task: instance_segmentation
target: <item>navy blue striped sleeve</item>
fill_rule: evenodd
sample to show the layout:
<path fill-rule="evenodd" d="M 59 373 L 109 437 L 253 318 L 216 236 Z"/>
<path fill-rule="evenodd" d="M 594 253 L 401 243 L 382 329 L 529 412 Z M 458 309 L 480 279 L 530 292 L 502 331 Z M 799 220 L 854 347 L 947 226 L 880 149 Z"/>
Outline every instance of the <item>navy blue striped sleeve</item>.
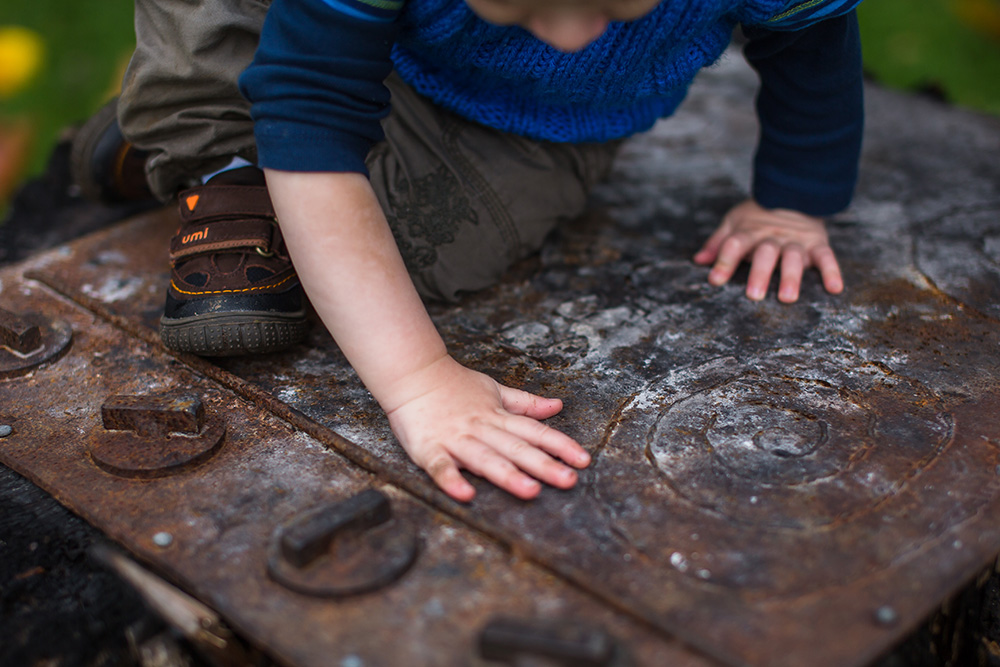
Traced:
<path fill-rule="evenodd" d="M 843 210 L 850 202 L 856 184 L 864 121 L 862 61 L 856 12 L 852 12 L 810 24 L 796 30 L 773 30 L 760 26 L 745 26 L 744 31 L 749 40 L 744 50 L 748 60 L 759 73 L 761 85 L 756 104 L 761 134 L 754 160 L 753 197 L 765 208 L 786 208 L 817 216 L 826 216 Z"/>
<path fill-rule="evenodd" d="M 800 30 L 814 23 L 831 18 L 848 14 L 861 4 L 861 0 L 799 0 L 783 11 L 763 22 L 761 26 L 771 30 Z"/>
<path fill-rule="evenodd" d="M 369 149 L 383 137 L 380 121 L 389 112 L 389 94 L 382 82 L 391 71 L 390 53 L 396 34 L 400 0 L 275 0 L 269 10 L 254 60 L 240 78 L 240 90 L 251 103 L 260 166 L 281 170 L 367 173 L 364 162 Z"/>

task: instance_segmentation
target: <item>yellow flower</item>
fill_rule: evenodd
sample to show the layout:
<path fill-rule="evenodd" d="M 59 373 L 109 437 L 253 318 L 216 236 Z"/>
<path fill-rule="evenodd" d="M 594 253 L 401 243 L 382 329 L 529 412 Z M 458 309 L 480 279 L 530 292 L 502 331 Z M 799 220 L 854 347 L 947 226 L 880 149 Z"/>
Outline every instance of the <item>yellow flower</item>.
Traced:
<path fill-rule="evenodd" d="M 44 44 L 40 35 L 30 29 L 18 26 L 0 26 L 0 98 L 11 97 L 28 84 L 41 68 L 44 52 Z"/>
<path fill-rule="evenodd" d="M 1000 0 L 952 0 L 956 14 L 970 26 L 979 31 L 995 38 L 1000 38 Z"/>

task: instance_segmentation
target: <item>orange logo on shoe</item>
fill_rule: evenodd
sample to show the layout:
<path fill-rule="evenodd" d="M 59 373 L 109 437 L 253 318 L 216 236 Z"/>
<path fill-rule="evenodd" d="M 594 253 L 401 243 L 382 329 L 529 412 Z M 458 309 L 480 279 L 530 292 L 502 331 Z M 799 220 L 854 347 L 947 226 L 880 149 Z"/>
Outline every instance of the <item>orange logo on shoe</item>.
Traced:
<path fill-rule="evenodd" d="M 183 244 L 187 244 L 194 241 L 199 240 L 203 240 L 207 238 L 208 234 L 208 229 L 207 227 L 202 230 L 188 234 L 182 237 L 181 242 Z"/>
<path fill-rule="evenodd" d="M 191 195 L 187 197 L 185 201 L 189 210 L 190 211 L 194 211 L 199 199 L 199 195 L 195 194 L 196 195 Z"/>

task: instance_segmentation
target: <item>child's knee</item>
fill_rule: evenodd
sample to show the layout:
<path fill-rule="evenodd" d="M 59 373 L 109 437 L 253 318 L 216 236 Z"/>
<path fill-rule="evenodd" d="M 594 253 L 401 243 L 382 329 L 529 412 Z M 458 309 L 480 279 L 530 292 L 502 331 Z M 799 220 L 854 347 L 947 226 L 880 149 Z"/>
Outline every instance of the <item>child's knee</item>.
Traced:
<path fill-rule="evenodd" d="M 462 292 L 478 291 L 496 284 L 515 261 L 525 254 L 518 236 L 502 229 L 489 215 L 468 205 L 467 196 L 457 192 L 445 207 L 425 215 L 401 217 L 390 213 L 388 217 L 401 254 L 418 292 L 425 298 L 448 301 L 456 301 Z"/>

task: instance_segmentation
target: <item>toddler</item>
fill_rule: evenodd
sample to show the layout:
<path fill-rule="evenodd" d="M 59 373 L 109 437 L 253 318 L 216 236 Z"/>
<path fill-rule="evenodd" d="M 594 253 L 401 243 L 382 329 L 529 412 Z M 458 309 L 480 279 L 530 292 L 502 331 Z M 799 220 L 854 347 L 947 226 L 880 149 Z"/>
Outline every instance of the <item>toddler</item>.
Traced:
<path fill-rule="evenodd" d="M 385 413 L 402 446 L 448 496 L 471 501 L 475 489 L 459 471 L 467 469 L 521 498 L 535 497 L 545 484 L 569 489 L 590 457 L 576 441 L 542 423 L 561 409 L 561 402 L 502 385 L 452 359 L 426 312 L 422 298 L 451 299 L 494 283 L 511 264 L 535 251 L 558 222 L 582 214 L 591 187 L 607 174 L 618 143 L 675 111 L 697 71 L 719 58 L 737 25 L 747 35 L 746 55 L 761 77 L 757 106 L 761 129 L 750 197 L 730 211 L 693 260 L 710 266 L 709 283 L 723 285 L 742 261 L 750 262 L 747 297 L 762 300 L 776 271 L 779 301 L 795 302 L 805 269 L 816 267 L 828 292 L 842 291 L 841 274 L 821 219 L 846 207 L 854 189 L 862 129 L 862 74 L 855 7 L 861 0 L 273 0 L 136 0 L 137 49 L 125 78 L 116 116 L 125 140 L 115 144 L 116 123 L 95 130 L 83 163 L 113 185 L 119 171 L 94 165 L 125 164 L 125 154 L 142 157 L 152 191 L 163 200 L 177 197 L 183 225 L 171 245 L 172 274 L 160 333 L 169 348 L 209 355 L 265 352 L 295 344 L 305 332 L 302 291 Z"/>

